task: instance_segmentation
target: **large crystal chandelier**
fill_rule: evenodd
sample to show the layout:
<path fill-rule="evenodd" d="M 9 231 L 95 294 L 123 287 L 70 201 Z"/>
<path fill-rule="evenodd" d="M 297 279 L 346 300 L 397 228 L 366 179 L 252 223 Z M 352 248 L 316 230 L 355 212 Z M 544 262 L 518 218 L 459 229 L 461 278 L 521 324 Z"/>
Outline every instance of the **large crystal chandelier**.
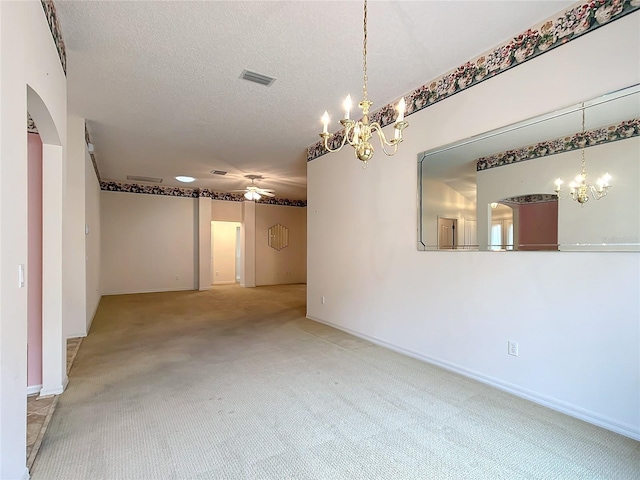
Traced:
<path fill-rule="evenodd" d="M 569 185 L 569 192 L 573 200 L 578 202 L 582 206 L 589 201 L 590 196 L 597 200 L 607 195 L 610 186 L 611 174 L 605 173 L 602 177 L 598 178 L 595 185 L 587 183 L 587 176 L 585 160 L 585 148 L 586 144 L 585 127 L 585 110 L 584 103 L 582 103 L 582 148 L 581 152 L 582 160 L 581 172 Z M 561 198 L 561 186 L 564 182 L 559 177 L 555 181 L 556 189 L 555 191 L 558 197 Z"/>
<path fill-rule="evenodd" d="M 347 143 L 352 146 L 356 157 L 363 162 L 364 167 L 374 154 L 374 149 L 369 140 L 377 133 L 383 150 L 386 155 L 391 156 L 397 152 L 398 144 L 403 141 L 402 132 L 409 124 L 404 121 L 405 101 L 402 97 L 396 107 L 398 114 L 394 125 L 395 131 L 393 139 L 387 140 L 378 122 L 369 123 L 369 110 L 373 103 L 368 99 L 367 80 L 367 0 L 364 0 L 364 13 L 363 30 L 364 34 L 363 47 L 363 100 L 358 104 L 362 112 L 362 120 L 356 121 L 349 118 L 352 105 L 351 95 L 347 96 L 343 104 L 345 111 L 345 117 L 339 121 L 344 127 L 343 138 L 338 148 L 330 149 L 328 141 L 332 134 L 328 133 L 329 116 L 327 110 L 322 117 L 323 130 L 320 135 L 323 139 L 325 148 L 330 152 L 337 152 Z M 393 147 L 390 151 L 385 147 Z"/>

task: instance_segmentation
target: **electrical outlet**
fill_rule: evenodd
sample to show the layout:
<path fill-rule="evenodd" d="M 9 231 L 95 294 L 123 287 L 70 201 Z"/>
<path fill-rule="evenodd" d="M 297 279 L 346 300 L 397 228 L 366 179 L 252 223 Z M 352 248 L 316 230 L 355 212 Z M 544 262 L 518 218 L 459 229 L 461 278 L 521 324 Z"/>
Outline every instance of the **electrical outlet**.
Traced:
<path fill-rule="evenodd" d="M 177 281 L 179 280 L 179 276 L 176 275 L 175 278 L 176 282 Z"/>
<path fill-rule="evenodd" d="M 321 296 L 321 304 L 325 304 L 325 296 Z"/>
<path fill-rule="evenodd" d="M 513 341 L 508 340 L 508 354 L 514 356 L 518 356 L 518 343 Z"/>

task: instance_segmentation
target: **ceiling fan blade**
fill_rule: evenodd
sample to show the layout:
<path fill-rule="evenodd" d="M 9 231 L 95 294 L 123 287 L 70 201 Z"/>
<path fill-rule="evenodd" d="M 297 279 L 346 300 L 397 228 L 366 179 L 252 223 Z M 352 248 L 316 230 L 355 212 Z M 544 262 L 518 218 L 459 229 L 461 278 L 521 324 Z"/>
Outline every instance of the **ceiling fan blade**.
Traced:
<path fill-rule="evenodd" d="M 234 193 L 245 194 L 250 192 L 254 192 L 262 196 L 271 197 L 275 197 L 275 190 L 271 189 L 262 189 L 254 185 L 250 185 L 244 189 L 240 190 L 231 190 L 227 192 Z"/>

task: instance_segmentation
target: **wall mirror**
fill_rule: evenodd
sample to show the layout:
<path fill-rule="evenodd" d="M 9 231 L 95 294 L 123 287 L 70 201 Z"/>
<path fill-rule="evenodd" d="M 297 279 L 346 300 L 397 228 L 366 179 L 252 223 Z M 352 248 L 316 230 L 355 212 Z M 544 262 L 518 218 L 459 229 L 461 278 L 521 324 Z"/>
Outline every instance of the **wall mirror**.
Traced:
<path fill-rule="evenodd" d="M 420 153 L 418 159 L 418 250 L 481 251 L 544 250 L 569 251 L 640 251 L 640 84 L 553 112 Z M 581 172 L 583 151 L 587 175 L 585 183 L 597 185 L 597 179 L 607 173 L 611 175 L 609 194 L 598 200 L 592 197 L 583 205 L 570 196 L 570 184 Z M 558 177 L 564 181 L 557 195 L 555 182 Z"/>

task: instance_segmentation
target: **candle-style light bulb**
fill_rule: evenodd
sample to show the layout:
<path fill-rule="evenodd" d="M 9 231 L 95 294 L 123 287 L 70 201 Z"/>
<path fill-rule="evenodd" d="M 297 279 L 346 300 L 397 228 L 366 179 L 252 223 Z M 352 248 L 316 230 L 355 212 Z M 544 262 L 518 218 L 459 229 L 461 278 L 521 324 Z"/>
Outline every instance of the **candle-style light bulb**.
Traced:
<path fill-rule="evenodd" d="M 396 120 L 396 124 L 398 122 L 404 121 L 404 115 L 406 107 L 405 101 L 403 96 L 398 103 L 396 109 L 397 107 L 398 112 L 398 116 Z"/>
<path fill-rule="evenodd" d="M 611 179 L 612 178 L 610 174 L 608 172 L 604 174 L 602 178 L 603 184 L 604 187 L 608 187 Z"/>
<path fill-rule="evenodd" d="M 349 120 L 350 118 L 350 111 L 352 107 L 352 100 L 350 96 L 350 94 L 348 94 L 343 103 L 343 107 L 345 110 L 345 120 Z"/>
<path fill-rule="evenodd" d="M 564 183 L 562 179 L 558 178 L 554 182 L 556 186 L 556 192 L 559 192 L 561 188 L 561 185 Z"/>
<path fill-rule="evenodd" d="M 329 116 L 327 111 L 325 111 L 321 119 L 323 124 L 323 133 L 328 133 Z"/>

